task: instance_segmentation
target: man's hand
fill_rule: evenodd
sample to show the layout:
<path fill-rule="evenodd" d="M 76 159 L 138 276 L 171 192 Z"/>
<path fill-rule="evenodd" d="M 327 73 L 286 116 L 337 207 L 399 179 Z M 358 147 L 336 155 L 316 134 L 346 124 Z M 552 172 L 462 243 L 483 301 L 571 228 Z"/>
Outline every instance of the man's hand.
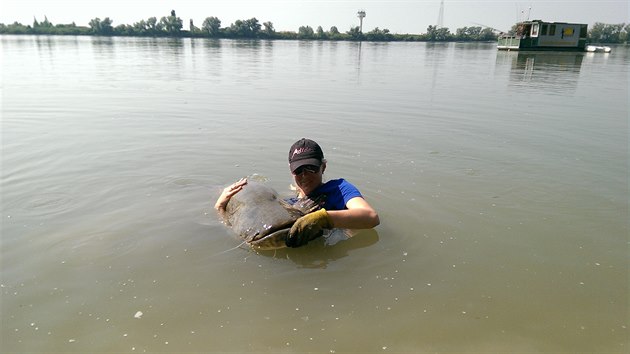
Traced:
<path fill-rule="evenodd" d="M 286 244 L 289 247 L 299 247 L 322 235 L 324 229 L 329 229 L 333 228 L 333 222 L 329 215 L 325 209 L 321 209 L 317 211 L 306 215 L 298 219 L 294 224 L 289 232 Z"/>
<path fill-rule="evenodd" d="M 225 188 L 215 204 L 215 209 L 220 212 L 224 212 L 227 205 L 232 196 L 241 191 L 247 183 L 247 178 L 243 178 L 238 181 Z"/>

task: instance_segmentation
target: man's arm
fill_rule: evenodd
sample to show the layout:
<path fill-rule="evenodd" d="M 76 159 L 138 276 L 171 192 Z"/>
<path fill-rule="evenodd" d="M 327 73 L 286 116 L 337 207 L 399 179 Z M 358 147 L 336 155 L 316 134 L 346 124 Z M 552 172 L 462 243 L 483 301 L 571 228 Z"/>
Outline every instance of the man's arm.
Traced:
<path fill-rule="evenodd" d="M 215 204 L 215 208 L 220 215 L 224 215 L 226 207 L 229 201 L 236 193 L 240 192 L 247 183 L 247 178 L 243 178 L 238 181 L 225 188 L 222 193 L 217 200 Z"/>
<path fill-rule="evenodd" d="M 348 209 L 342 210 L 333 210 L 329 211 L 324 209 L 308 214 L 298 219 L 291 228 L 285 244 L 289 247 L 298 247 L 305 244 L 319 235 L 321 235 L 322 229 L 342 228 L 353 229 L 364 229 L 376 227 L 380 222 L 378 215 L 374 209 L 361 197 L 354 197 L 345 204 Z"/>
<path fill-rule="evenodd" d="M 380 224 L 379 217 L 377 213 L 363 197 L 354 197 L 347 202 L 346 205 L 347 209 L 343 210 L 327 210 L 329 216 L 332 222 L 334 228 L 359 229 L 365 229 L 372 228 Z"/>

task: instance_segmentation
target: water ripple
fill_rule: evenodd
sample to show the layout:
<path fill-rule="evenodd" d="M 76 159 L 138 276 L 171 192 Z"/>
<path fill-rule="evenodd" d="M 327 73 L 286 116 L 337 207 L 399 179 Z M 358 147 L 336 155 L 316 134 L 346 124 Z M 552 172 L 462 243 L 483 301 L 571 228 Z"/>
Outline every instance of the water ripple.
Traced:
<path fill-rule="evenodd" d="M 42 193 L 34 195 L 26 195 L 21 198 L 9 203 L 6 206 L 8 210 L 12 210 L 17 212 L 22 211 L 29 216 L 38 217 L 42 217 L 62 214 L 72 209 L 71 207 L 73 199 L 71 195 L 64 193 L 52 192 L 54 193 Z"/>

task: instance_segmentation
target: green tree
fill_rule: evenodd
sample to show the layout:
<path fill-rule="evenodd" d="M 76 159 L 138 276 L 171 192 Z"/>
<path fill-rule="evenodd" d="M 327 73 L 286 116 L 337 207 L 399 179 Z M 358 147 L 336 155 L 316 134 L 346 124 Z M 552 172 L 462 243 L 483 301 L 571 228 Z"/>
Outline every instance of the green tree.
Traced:
<path fill-rule="evenodd" d="M 112 26 L 112 20 L 107 17 L 101 21 L 99 17 L 92 19 L 89 23 L 90 28 L 92 33 L 98 35 L 111 35 L 114 33 L 114 29 Z"/>
<path fill-rule="evenodd" d="M 134 33 L 135 33 L 138 35 L 146 35 L 148 34 L 148 30 L 147 23 L 144 19 L 140 21 L 133 24 Z"/>
<path fill-rule="evenodd" d="M 31 29 L 29 26 L 25 26 L 20 23 L 16 21 L 14 23 L 9 25 L 4 28 L 2 33 L 11 34 L 27 34 L 31 33 Z"/>
<path fill-rule="evenodd" d="M 124 36 L 133 36 L 138 34 L 135 30 L 133 26 L 124 24 L 122 24 L 115 27 L 113 33 L 117 35 Z"/>
<path fill-rule="evenodd" d="M 193 20 L 194 19 L 190 19 L 189 22 L 189 30 L 192 35 L 200 33 L 200 29 L 194 25 Z"/>
<path fill-rule="evenodd" d="M 172 10 L 170 16 L 166 16 L 161 18 L 160 22 L 163 26 L 163 30 L 169 35 L 174 36 L 179 35 L 183 26 L 183 22 L 180 18 L 176 16 L 175 10 Z"/>
<path fill-rule="evenodd" d="M 455 40 L 466 41 L 474 41 L 479 40 L 482 31 L 482 27 L 468 27 L 458 28 L 454 36 Z M 432 29 L 435 33 L 435 37 L 437 37 L 437 31 L 440 30 L 436 28 Z"/>
<path fill-rule="evenodd" d="M 146 25 L 147 31 L 146 29 L 146 34 L 154 36 L 158 34 L 161 30 L 160 25 L 159 25 L 156 17 L 151 17 L 146 20 Z"/>
<path fill-rule="evenodd" d="M 101 28 L 102 34 L 107 35 L 112 35 L 114 31 L 113 28 L 112 24 L 113 22 L 109 17 L 105 17 L 101 23 Z"/>
<path fill-rule="evenodd" d="M 592 28 L 589 32 L 590 41 L 597 43 L 620 43 L 624 42 L 627 38 L 627 32 L 624 30 L 628 28 L 623 24 L 606 24 L 597 22 Z"/>
<path fill-rule="evenodd" d="M 332 26 L 328 32 L 328 38 L 333 39 L 340 39 L 342 36 L 337 27 L 336 26 Z"/>
<path fill-rule="evenodd" d="M 428 41 L 445 41 L 449 40 L 452 36 L 449 31 L 447 27 L 442 27 L 438 28 L 437 26 L 429 25 L 427 29 L 427 32 L 426 37 Z"/>
<path fill-rule="evenodd" d="M 91 20 L 90 20 L 89 24 L 88 24 L 94 34 L 96 34 L 100 33 L 101 27 L 101 21 L 98 17 Z"/>
<path fill-rule="evenodd" d="M 390 34 L 388 29 L 386 29 L 380 30 L 377 26 L 375 29 L 366 33 L 365 36 L 366 39 L 372 41 L 388 41 L 393 39 L 393 36 Z"/>
<path fill-rule="evenodd" d="M 463 41 L 469 40 L 469 39 L 467 35 L 467 31 L 468 27 L 462 27 L 464 28 L 459 28 L 456 30 L 455 37 L 456 40 Z"/>
<path fill-rule="evenodd" d="M 260 32 L 261 26 L 256 18 L 252 18 L 248 20 L 238 20 L 233 23 L 226 31 L 228 36 L 232 37 L 247 38 L 257 38 Z"/>
<path fill-rule="evenodd" d="M 468 27 L 467 35 L 473 40 L 478 40 L 480 36 L 482 29 L 482 27 L 478 26 L 474 26 L 476 27 Z"/>
<path fill-rule="evenodd" d="M 248 33 L 248 29 L 245 24 L 242 20 L 237 20 L 229 26 L 226 30 L 226 34 L 230 37 L 246 37 Z"/>
<path fill-rule="evenodd" d="M 492 28 L 487 27 L 483 29 L 479 35 L 479 40 L 484 41 L 492 41 L 497 40 L 497 36 Z"/>
<path fill-rule="evenodd" d="M 623 31 L 620 35 L 620 39 L 621 43 L 626 43 L 627 45 L 629 38 L 630 40 L 630 24 L 628 24 L 624 26 Z"/>
<path fill-rule="evenodd" d="M 354 27 L 351 27 L 350 30 L 346 32 L 350 37 L 351 39 L 355 40 L 359 40 L 363 39 L 363 35 L 360 30 L 360 27 L 358 26 Z"/>
<path fill-rule="evenodd" d="M 321 39 L 325 39 L 328 37 L 321 26 L 318 26 L 316 30 L 316 38 Z"/>
<path fill-rule="evenodd" d="M 272 22 L 268 21 L 263 23 L 264 28 L 263 33 L 268 37 L 272 37 L 275 35 L 275 31 L 274 26 Z"/>
<path fill-rule="evenodd" d="M 204 21 L 202 25 L 202 30 L 207 33 L 212 37 L 217 37 L 220 35 L 221 23 L 220 19 L 216 17 L 207 17 Z"/>
<path fill-rule="evenodd" d="M 54 27 L 52 26 L 54 25 L 50 22 L 49 21 L 45 15 L 45 20 L 39 24 L 39 27 L 48 28 Z"/>
<path fill-rule="evenodd" d="M 249 30 L 250 35 L 253 37 L 258 37 L 259 34 L 261 29 L 261 25 L 257 19 L 256 18 L 252 18 L 244 21 Z"/>
<path fill-rule="evenodd" d="M 314 37 L 314 32 L 311 26 L 300 26 L 298 32 L 298 39 L 313 39 Z"/>
<path fill-rule="evenodd" d="M 51 28 L 51 30 L 54 34 L 63 35 L 80 35 L 89 34 L 89 30 L 85 27 L 80 27 L 76 25 L 77 24 L 73 22 L 70 24 L 58 24 L 53 27 L 55 28 Z"/>
<path fill-rule="evenodd" d="M 606 24 L 598 22 L 597 21 L 589 31 L 588 35 L 591 41 L 594 42 L 602 42 L 602 40 L 604 36 L 605 28 Z"/>

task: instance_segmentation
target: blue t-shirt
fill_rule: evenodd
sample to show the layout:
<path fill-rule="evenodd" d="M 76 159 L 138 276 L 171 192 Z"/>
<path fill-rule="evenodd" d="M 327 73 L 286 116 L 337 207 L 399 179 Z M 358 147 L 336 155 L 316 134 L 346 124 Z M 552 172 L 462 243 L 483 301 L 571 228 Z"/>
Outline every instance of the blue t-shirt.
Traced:
<path fill-rule="evenodd" d="M 336 179 L 328 181 L 316 189 L 309 197 L 314 198 L 323 195 L 325 195 L 322 207 L 328 210 L 342 210 L 347 209 L 346 205 L 349 200 L 356 197 L 363 197 L 356 187 L 344 179 Z"/>

